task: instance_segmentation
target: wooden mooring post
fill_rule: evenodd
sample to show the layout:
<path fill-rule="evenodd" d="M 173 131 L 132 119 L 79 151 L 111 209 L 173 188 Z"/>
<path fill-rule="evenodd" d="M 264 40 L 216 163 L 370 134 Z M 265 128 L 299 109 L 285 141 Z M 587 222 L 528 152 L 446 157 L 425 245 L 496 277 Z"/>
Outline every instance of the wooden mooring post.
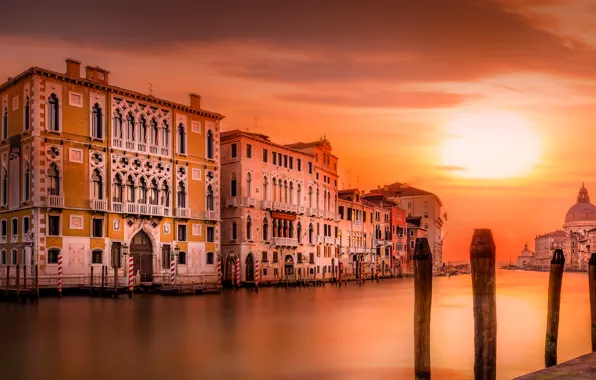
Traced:
<path fill-rule="evenodd" d="M 565 259 L 562 249 L 555 249 L 552 260 L 551 260 L 549 281 L 548 302 L 547 326 L 545 348 L 545 364 L 547 368 L 557 364 L 557 348 L 560 306 L 562 281 Z"/>
<path fill-rule="evenodd" d="M 116 265 L 114 268 L 114 292 L 113 297 L 118 297 L 118 268 Z"/>
<path fill-rule="evenodd" d="M 35 298 L 36 296 L 36 302 L 40 301 L 39 300 L 39 266 L 37 263 L 35 266 L 35 289 L 36 293 Z"/>
<path fill-rule="evenodd" d="M 20 296 L 20 266 L 18 263 L 16 266 L 16 292 L 17 300 Z"/>
<path fill-rule="evenodd" d="M 592 253 L 590 258 L 588 267 L 589 287 L 590 302 L 591 318 L 591 337 L 592 351 L 596 353 L 596 253 Z"/>
<path fill-rule="evenodd" d="M 90 269 L 90 294 L 92 297 L 93 293 L 93 281 L 94 269 L 93 264 Z"/>
<path fill-rule="evenodd" d="M 107 271 L 107 267 L 106 266 L 102 266 L 101 280 L 100 295 L 101 296 L 103 297 L 104 296 L 105 280 L 105 275 Z"/>
<path fill-rule="evenodd" d="M 426 238 L 417 238 L 413 259 L 414 263 L 414 279 L 415 301 L 414 317 L 415 361 L 415 379 L 430 379 L 431 368 L 430 359 L 430 326 L 432 295 L 432 254 L 428 242 Z"/>
<path fill-rule="evenodd" d="M 6 270 L 7 270 L 6 279 L 5 297 L 8 297 L 10 284 L 10 265 L 7 265 Z"/>
<path fill-rule="evenodd" d="M 475 352 L 474 357 L 474 373 L 475 379 L 490 380 L 496 379 L 496 340 L 497 336 L 496 303 L 495 264 L 496 249 L 491 230 L 487 229 L 475 229 L 470 247 L 471 272 L 473 292 L 473 305 L 475 334 L 474 339 Z"/>

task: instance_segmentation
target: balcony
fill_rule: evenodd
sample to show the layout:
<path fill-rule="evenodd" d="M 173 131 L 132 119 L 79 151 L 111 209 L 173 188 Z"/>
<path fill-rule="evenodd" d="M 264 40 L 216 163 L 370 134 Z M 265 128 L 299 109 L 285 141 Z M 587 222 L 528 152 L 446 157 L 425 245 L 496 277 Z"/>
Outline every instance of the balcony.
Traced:
<path fill-rule="evenodd" d="M 107 200 L 97 199 L 93 199 L 91 200 L 90 201 L 90 209 L 94 210 L 95 211 L 108 211 L 108 204 Z"/>
<path fill-rule="evenodd" d="M 252 197 L 246 197 L 244 200 L 244 205 L 248 207 L 255 207 L 256 205 L 256 198 Z"/>
<path fill-rule="evenodd" d="M 320 218 L 324 218 L 324 213 L 325 215 L 324 211 L 319 209 L 317 213 L 319 215 L 316 215 Z"/>
<path fill-rule="evenodd" d="M 112 144 L 113 148 L 115 148 L 122 149 L 124 144 L 123 145 L 123 140 L 118 138 L 113 138 Z"/>
<path fill-rule="evenodd" d="M 226 207 L 238 207 L 238 198 L 236 197 L 230 197 L 226 198 Z"/>
<path fill-rule="evenodd" d="M 311 216 L 316 217 L 317 215 L 317 210 L 314 208 L 308 208 L 308 215 Z"/>
<path fill-rule="evenodd" d="M 273 242 L 274 246 L 291 247 L 297 247 L 298 243 L 297 239 L 293 238 L 274 237 L 276 238 L 273 238 Z"/>
<path fill-rule="evenodd" d="M 296 205 L 289 205 L 291 209 L 288 210 L 288 211 L 293 213 L 296 214 L 298 213 L 298 206 Z"/>
<path fill-rule="evenodd" d="M 127 140 L 125 140 L 125 144 L 126 150 L 133 151 L 135 151 L 135 141 Z"/>
<path fill-rule="evenodd" d="M 341 238 L 335 238 L 335 244 L 338 246 L 342 245 L 341 244 Z"/>
<path fill-rule="evenodd" d="M 322 244 L 325 241 L 324 236 L 320 236 L 320 235 L 316 237 L 316 243 Z"/>
<path fill-rule="evenodd" d="M 161 147 L 161 155 L 164 156 L 168 156 L 170 155 L 169 148 L 170 147 Z"/>
<path fill-rule="evenodd" d="M 306 212 L 306 207 L 304 206 L 298 206 L 298 212 L 300 215 L 304 215 Z"/>
<path fill-rule="evenodd" d="M 216 220 L 216 216 L 215 211 L 211 210 L 209 211 L 205 211 L 205 219 L 210 220 Z M 253 239 L 249 239 L 247 240 L 251 240 Z M 189 213 L 190 215 L 190 212 Z"/>
<path fill-rule="evenodd" d="M 287 211 L 287 204 L 280 202 L 274 202 L 273 205 L 273 209 L 277 211 Z"/>
<path fill-rule="evenodd" d="M 353 225 L 358 226 L 362 226 L 362 221 L 357 220 L 353 220 Z"/>
<path fill-rule="evenodd" d="M 385 245 L 385 241 L 383 240 L 376 239 L 375 242 L 375 246 L 381 246 Z"/>
<path fill-rule="evenodd" d="M 262 203 L 262 207 L 264 210 L 268 210 L 272 209 L 272 201 L 268 200 L 263 200 Z"/>
<path fill-rule="evenodd" d="M 190 217 L 190 209 L 188 208 L 176 208 L 176 217 L 182 218 L 186 218 Z"/>
<path fill-rule="evenodd" d="M 334 220 L 337 222 L 340 222 L 341 218 L 340 214 L 335 214 L 334 216 Z"/>
<path fill-rule="evenodd" d="M 155 145 L 150 145 L 149 148 L 149 153 L 154 155 L 158 155 L 159 153 L 159 147 Z"/>
<path fill-rule="evenodd" d="M 46 205 L 47 207 L 58 208 L 63 208 L 64 206 L 64 196 L 60 195 L 48 195 L 46 201 Z"/>
<path fill-rule="evenodd" d="M 324 242 L 327 244 L 334 244 L 335 240 L 333 237 L 324 237 Z"/>

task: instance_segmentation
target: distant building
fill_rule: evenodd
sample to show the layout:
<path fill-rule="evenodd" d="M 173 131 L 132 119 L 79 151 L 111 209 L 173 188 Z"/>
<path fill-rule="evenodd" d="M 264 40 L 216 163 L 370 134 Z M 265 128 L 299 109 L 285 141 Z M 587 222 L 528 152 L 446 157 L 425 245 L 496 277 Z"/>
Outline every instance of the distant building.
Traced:
<path fill-rule="evenodd" d="M 533 252 L 529 250 L 527 243 L 524 245 L 524 249 L 521 252 L 520 256 L 517 257 L 517 266 L 521 268 L 533 266 L 534 257 L 534 253 Z"/>
<path fill-rule="evenodd" d="M 421 220 L 419 228 L 424 229 L 433 254 L 433 263 L 436 268 L 442 266 L 442 255 L 443 241 L 442 228 L 447 215 L 442 212 L 442 203 L 438 196 L 430 192 L 412 187 L 403 183 L 397 182 L 371 191 L 371 194 L 384 194 L 388 199 L 397 203 L 398 207 L 404 209 L 406 213 L 406 217 L 420 217 Z"/>
<path fill-rule="evenodd" d="M 415 243 L 417 238 L 427 237 L 427 231 L 422 224 L 422 217 L 406 217 L 407 227 L 407 268 L 406 273 L 413 273 L 413 261 L 412 261 L 415 249 Z"/>

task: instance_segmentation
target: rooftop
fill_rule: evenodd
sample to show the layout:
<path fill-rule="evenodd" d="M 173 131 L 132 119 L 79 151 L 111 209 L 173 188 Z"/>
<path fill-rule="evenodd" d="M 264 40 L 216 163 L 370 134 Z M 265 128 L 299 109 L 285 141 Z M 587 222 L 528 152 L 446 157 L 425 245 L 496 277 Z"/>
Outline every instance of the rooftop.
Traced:
<path fill-rule="evenodd" d="M 425 195 L 432 196 L 436 197 L 437 200 L 442 207 L 440 199 L 436 194 L 417 188 L 411 186 L 404 183 L 396 182 L 395 183 L 381 187 L 377 189 L 371 190 L 370 194 L 382 194 L 388 197 L 418 196 Z"/>

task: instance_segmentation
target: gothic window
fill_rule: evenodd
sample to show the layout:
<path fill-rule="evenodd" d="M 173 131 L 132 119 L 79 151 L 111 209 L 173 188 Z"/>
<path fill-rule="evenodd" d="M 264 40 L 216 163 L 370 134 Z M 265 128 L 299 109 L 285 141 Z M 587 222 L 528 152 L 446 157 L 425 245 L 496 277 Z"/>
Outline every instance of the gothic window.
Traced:
<path fill-rule="evenodd" d="M 30 129 L 31 114 L 30 111 L 30 100 L 28 96 L 27 96 L 25 104 L 24 113 L 25 121 L 24 119 L 25 124 L 24 129 L 25 131 L 29 131 Z"/>
<path fill-rule="evenodd" d="M 252 220 L 251 216 L 248 216 L 246 224 L 246 234 L 247 240 L 252 240 Z"/>
<path fill-rule="evenodd" d="M 92 109 L 92 137 L 99 139 L 103 139 L 103 133 L 102 122 L 103 117 L 102 110 L 98 103 L 95 103 L 95 104 Z"/>
<path fill-rule="evenodd" d="M 132 113 L 129 113 L 126 118 L 126 139 L 130 141 L 134 141 L 135 139 L 135 122 Z"/>
<path fill-rule="evenodd" d="M 2 139 L 5 140 L 8 138 L 8 114 L 7 107 L 5 107 L 3 112 L 2 121 Z"/>
<path fill-rule="evenodd" d="M 267 177 L 264 177 L 263 179 L 262 186 L 263 200 L 267 200 L 268 195 L 267 194 L 267 188 L 268 182 Z"/>
<path fill-rule="evenodd" d="M 139 181 L 139 190 L 138 203 L 146 204 L 147 202 L 147 186 L 146 179 L 142 177 L 141 177 Z"/>
<path fill-rule="evenodd" d="M 52 93 L 48 100 L 48 130 L 53 131 L 59 131 L 59 100 L 56 95 Z"/>
<path fill-rule="evenodd" d="M 141 143 L 146 144 L 147 142 L 147 126 L 146 121 L 144 117 L 141 117 L 139 121 L 139 131 L 140 137 L 139 135 L 140 141 Z"/>
<path fill-rule="evenodd" d="M 132 176 L 128 176 L 126 182 L 127 198 L 127 202 L 131 202 L 131 203 L 135 202 L 135 185 Z"/>
<path fill-rule="evenodd" d="M 294 235 L 294 229 L 293 222 L 290 221 L 289 224 L 289 233 L 288 237 L 292 239 L 293 239 Z"/>
<path fill-rule="evenodd" d="M 103 198 L 103 182 L 101 174 L 99 170 L 95 169 L 92 174 L 92 181 L 93 185 L 92 192 L 92 198 L 98 200 L 102 200 Z"/>
<path fill-rule="evenodd" d="M 207 134 L 207 158 L 209 159 L 213 159 L 214 157 L 214 138 L 213 134 L 211 130 L 209 130 Z"/>
<path fill-rule="evenodd" d="M 251 184 L 252 178 L 251 173 L 247 173 L 246 182 L 246 193 L 247 197 L 251 197 L 252 195 Z"/>
<path fill-rule="evenodd" d="M 24 201 L 27 201 L 26 202 L 30 200 L 31 191 L 30 185 L 31 175 L 30 170 L 30 166 L 29 162 L 25 162 L 25 169 L 23 181 L 24 181 Z"/>
<path fill-rule="evenodd" d="M 60 171 L 56 163 L 51 163 L 48 169 L 48 180 L 49 178 L 48 191 L 49 195 L 60 195 Z M 3 181 L 4 179 L 4 172 L 3 174 Z M 3 198 L 5 195 L 3 193 Z M 4 183 L 3 188 L 4 190 Z"/>
<path fill-rule="evenodd" d="M 272 183 L 272 201 L 275 202 L 277 201 L 276 195 L 276 191 L 277 185 L 276 178 L 273 178 Z"/>
<path fill-rule="evenodd" d="M 178 153 L 182 154 L 186 154 L 186 136 L 185 129 L 183 125 L 184 124 L 179 124 L 178 129 Z"/>
<path fill-rule="evenodd" d="M 236 173 L 232 173 L 231 178 L 231 197 L 236 197 L 237 195 L 237 184 Z"/>
<path fill-rule="evenodd" d="M 163 147 L 169 147 L 169 128 L 168 124 L 164 121 L 162 125 L 162 143 Z"/>
<path fill-rule="evenodd" d="M 266 217 L 263 222 L 263 239 L 264 241 L 268 241 L 268 221 Z"/>
<path fill-rule="evenodd" d="M 151 129 L 150 127 L 151 135 L 151 144 L 155 146 L 159 145 L 158 144 L 158 135 L 159 137 L 158 125 L 157 121 L 154 119 L 152 119 L 151 122 Z"/>
<path fill-rule="evenodd" d="M 165 180 L 162 184 L 161 191 L 162 189 L 162 196 L 161 194 L 162 200 L 162 206 L 167 207 L 169 207 L 170 201 L 169 199 L 170 195 L 169 191 L 169 187 L 166 181 Z"/>
<path fill-rule="evenodd" d="M 302 227 L 300 222 L 298 222 L 297 227 L 297 239 L 300 244 L 302 237 L 302 235 L 301 237 L 302 231 Z"/>
<path fill-rule="evenodd" d="M 122 139 L 123 135 L 122 126 L 122 114 L 118 110 L 114 113 L 113 122 L 113 137 L 118 139 Z"/>
<path fill-rule="evenodd" d="M 313 191 L 311 186 L 309 186 L 309 207 L 312 208 L 313 208 Z"/>
<path fill-rule="evenodd" d="M 207 211 L 214 211 L 214 194 L 213 189 L 211 185 L 209 185 L 207 189 L 206 202 L 206 207 Z"/>
<path fill-rule="evenodd" d="M 297 202 L 296 202 L 298 206 L 301 206 L 301 186 L 299 183 L 297 186 Z"/>
<path fill-rule="evenodd" d="M 234 242 L 237 238 L 237 224 L 234 220 L 232 223 L 232 239 Z"/>
<path fill-rule="evenodd" d="M 151 182 L 150 194 L 149 203 L 152 205 L 158 205 L 159 197 L 159 191 L 158 184 L 155 178 Z"/>
<path fill-rule="evenodd" d="M 312 223 L 309 226 L 309 242 L 310 244 L 314 244 L 314 231 Z"/>
<path fill-rule="evenodd" d="M 186 208 L 186 192 L 185 185 L 181 180 L 178 184 L 178 192 L 177 194 L 178 208 Z"/>
<path fill-rule="evenodd" d="M 122 180 L 120 175 L 116 173 L 113 183 L 114 192 L 113 197 L 113 201 L 116 202 L 121 203 L 122 201 L 123 195 Z"/>

